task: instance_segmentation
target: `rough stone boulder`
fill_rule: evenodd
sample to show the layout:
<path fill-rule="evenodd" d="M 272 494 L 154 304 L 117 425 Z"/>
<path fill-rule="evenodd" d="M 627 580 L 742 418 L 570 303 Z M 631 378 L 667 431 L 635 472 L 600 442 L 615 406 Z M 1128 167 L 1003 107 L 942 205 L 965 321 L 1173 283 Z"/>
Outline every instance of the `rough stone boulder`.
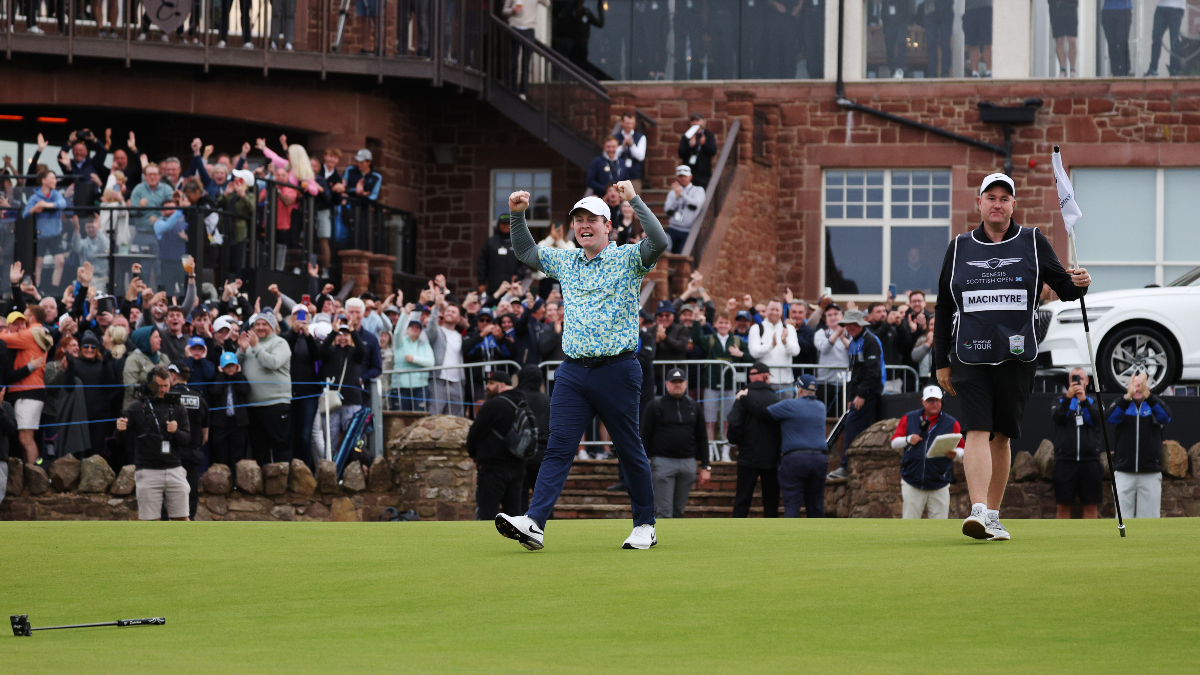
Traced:
<path fill-rule="evenodd" d="M 1185 478 L 1187 474 L 1188 464 L 1188 453 L 1178 442 L 1171 440 L 1164 440 L 1162 450 L 1162 458 L 1163 472 L 1177 478 Z"/>
<path fill-rule="evenodd" d="M 1027 482 L 1036 479 L 1039 474 L 1037 465 L 1032 455 L 1025 451 L 1016 452 L 1012 465 L 1011 474 L 1013 482 Z"/>
<path fill-rule="evenodd" d="M 360 519 L 352 499 L 345 497 L 339 497 L 334 499 L 332 503 L 330 520 L 334 522 L 358 522 Z"/>
<path fill-rule="evenodd" d="M 106 492 L 114 480 L 116 475 L 104 458 L 98 455 L 94 455 L 83 460 L 80 469 L 80 479 L 78 488 L 79 492 L 88 493 L 99 493 Z"/>
<path fill-rule="evenodd" d="M 366 487 L 365 477 L 362 468 L 361 463 L 357 461 L 353 461 L 346 465 L 342 474 L 342 487 L 345 491 L 355 493 L 364 491 Z"/>
<path fill-rule="evenodd" d="M 319 461 L 317 469 L 317 480 L 321 494 L 335 494 L 341 491 L 338 482 L 336 464 L 329 460 L 323 459 Z"/>
<path fill-rule="evenodd" d="M 254 460 L 246 459 L 237 462 L 235 469 L 236 473 L 236 485 L 238 489 L 247 494 L 260 494 L 262 491 L 262 473 L 258 464 Z"/>
<path fill-rule="evenodd" d="M 1196 443 L 1189 449 L 1188 454 L 1193 477 L 1200 477 L 1200 443 Z"/>
<path fill-rule="evenodd" d="M 391 473 L 388 461 L 383 456 L 376 456 L 370 468 L 368 483 L 368 489 L 372 492 L 386 492 L 392 487 L 391 482 Z"/>
<path fill-rule="evenodd" d="M 123 466 L 113 482 L 110 490 L 113 495 L 118 496 L 124 496 L 133 494 L 136 488 L 135 481 L 135 476 L 136 466 L 131 464 Z"/>
<path fill-rule="evenodd" d="M 79 461 L 72 454 L 58 459 L 50 465 L 49 476 L 51 484 L 57 492 L 68 492 L 76 489 L 79 483 L 81 470 Z"/>
<path fill-rule="evenodd" d="M 1041 480 L 1052 481 L 1053 477 L 1055 463 L 1054 456 L 1054 445 L 1049 439 L 1043 439 L 1038 448 L 1034 456 L 1034 460 L 1038 470 L 1038 475 Z"/>
<path fill-rule="evenodd" d="M 270 512 L 271 516 L 279 520 L 286 521 L 293 521 L 295 518 L 295 510 L 293 506 L 289 504 L 282 504 L 273 507 Z"/>
<path fill-rule="evenodd" d="M 284 462 L 266 464 L 262 467 L 263 479 L 263 490 L 265 495 L 270 496 L 274 496 L 283 495 L 287 490 L 289 471 L 289 464 Z"/>
<path fill-rule="evenodd" d="M 18 495 L 24 490 L 24 465 L 23 461 L 15 457 L 11 457 L 7 460 L 8 468 L 8 475 L 6 487 L 7 494 Z"/>
<path fill-rule="evenodd" d="M 864 448 L 884 448 L 890 451 L 890 439 L 898 423 L 899 419 L 887 419 L 872 424 L 855 438 L 851 444 L 851 449 Z M 903 451 L 892 451 L 899 455 Z"/>
<path fill-rule="evenodd" d="M 208 494 L 215 495 L 224 495 L 229 493 L 232 489 L 232 478 L 230 470 L 226 464 L 216 463 L 211 465 L 201 478 L 200 485 L 202 491 Z"/>
<path fill-rule="evenodd" d="M 24 470 L 24 482 L 26 487 L 31 495 L 40 495 L 49 491 L 50 487 L 50 481 L 45 471 L 42 467 L 34 465 L 25 465 Z"/>
<path fill-rule="evenodd" d="M 444 415 L 429 417 L 408 427 L 395 439 L 388 443 L 387 454 L 389 458 L 406 449 L 460 449 L 465 447 L 466 437 L 470 427 L 471 421 L 467 419 L 453 416 Z"/>
<path fill-rule="evenodd" d="M 310 496 L 315 492 L 317 487 L 317 480 L 304 462 L 295 458 L 291 463 L 288 481 L 288 489 L 297 495 Z"/>

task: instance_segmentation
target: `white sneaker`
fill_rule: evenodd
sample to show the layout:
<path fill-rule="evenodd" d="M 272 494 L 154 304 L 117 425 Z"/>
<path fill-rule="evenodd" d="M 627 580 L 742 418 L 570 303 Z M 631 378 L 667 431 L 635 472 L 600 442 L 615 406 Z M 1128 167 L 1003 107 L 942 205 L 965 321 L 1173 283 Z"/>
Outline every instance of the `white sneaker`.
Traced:
<path fill-rule="evenodd" d="M 892 75 L 892 79 L 904 79 L 904 73 L 902 68 L 898 68 Z"/>
<path fill-rule="evenodd" d="M 225 48 L 226 44 L 226 40 L 219 40 L 216 46 L 219 48 Z"/>
<path fill-rule="evenodd" d="M 253 49 L 254 47 L 253 43 L 248 41 L 244 43 L 243 48 L 248 49 Z"/>
<path fill-rule="evenodd" d="M 844 467 L 839 467 L 833 471 L 832 471 L 827 474 L 827 480 L 833 480 L 844 479 L 848 478 L 848 472 Z"/>
<path fill-rule="evenodd" d="M 28 27 L 26 32 L 30 34 L 44 34 L 44 32 L 39 26 L 36 25 Z"/>
<path fill-rule="evenodd" d="M 293 47 L 292 43 L 288 42 L 289 43 L 285 43 L 285 47 L 284 47 L 286 51 L 293 51 Z"/>
<path fill-rule="evenodd" d="M 653 525 L 645 524 L 634 527 L 632 533 L 624 542 L 622 548 L 625 549 L 632 549 L 645 550 L 657 544 L 655 529 Z"/>
<path fill-rule="evenodd" d="M 726 462 L 731 462 L 730 452 L 731 448 L 727 443 L 721 447 L 721 455 L 719 461 Z"/>
<path fill-rule="evenodd" d="M 963 521 L 962 527 L 962 531 L 964 535 L 977 539 L 984 540 L 991 538 L 992 534 L 988 531 L 987 526 L 986 507 L 981 504 L 976 504 L 972 506 L 971 514 Z"/>
<path fill-rule="evenodd" d="M 165 43 L 169 43 L 170 39 L 169 35 L 165 34 L 164 33 L 161 37 L 161 41 Z"/>
<path fill-rule="evenodd" d="M 136 41 L 145 41 L 147 37 L 146 33 L 142 32 L 144 33 L 140 33 L 136 39 L 138 40 Z"/>
<path fill-rule="evenodd" d="M 271 40 L 269 48 L 272 50 L 276 50 L 278 49 L 277 44 L 274 40 Z"/>
<path fill-rule="evenodd" d="M 581 448 L 578 452 L 577 459 L 584 460 L 590 460 L 591 458 L 587 451 Z"/>
<path fill-rule="evenodd" d="M 495 518 L 495 525 L 499 533 L 504 537 L 516 540 L 527 549 L 531 551 L 542 550 L 544 533 L 532 519 L 524 515 L 513 517 L 500 513 Z"/>
<path fill-rule="evenodd" d="M 989 541 L 1006 541 L 1011 539 L 1010 535 L 1004 526 L 1000 522 L 998 516 L 987 513 L 985 520 L 986 528 L 990 536 L 988 538 Z"/>

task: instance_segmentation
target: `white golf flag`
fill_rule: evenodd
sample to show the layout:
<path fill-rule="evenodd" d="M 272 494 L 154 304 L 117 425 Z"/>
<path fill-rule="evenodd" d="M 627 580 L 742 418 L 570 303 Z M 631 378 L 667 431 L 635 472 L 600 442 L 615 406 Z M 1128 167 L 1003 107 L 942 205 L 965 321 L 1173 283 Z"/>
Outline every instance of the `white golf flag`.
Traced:
<path fill-rule="evenodd" d="M 1075 223 L 1081 218 L 1082 214 L 1074 197 L 1072 184 L 1063 167 L 1060 153 L 1056 151 L 1052 156 L 1052 161 L 1061 211 L 1066 229 L 1069 236 L 1073 235 Z"/>

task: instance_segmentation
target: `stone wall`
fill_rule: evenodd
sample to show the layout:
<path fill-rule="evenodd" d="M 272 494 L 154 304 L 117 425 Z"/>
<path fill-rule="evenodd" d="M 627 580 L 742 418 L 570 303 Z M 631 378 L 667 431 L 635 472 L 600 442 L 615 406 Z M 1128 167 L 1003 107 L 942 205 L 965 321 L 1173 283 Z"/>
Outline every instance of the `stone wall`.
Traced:
<path fill-rule="evenodd" d="M 844 494 L 827 494 L 827 511 L 840 517 L 899 518 L 902 513 L 899 460 L 901 452 L 890 448 L 890 439 L 898 419 L 877 422 L 856 438 L 849 450 L 849 476 Z M 1016 454 L 1011 469 L 1010 481 L 1005 491 L 1003 510 L 1006 518 L 1056 518 L 1056 507 L 1052 483 L 1053 469 L 1053 443 L 1044 439 L 1035 455 L 1023 451 Z M 1177 443 L 1169 440 L 1164 442 L 1164 467 L 1162 497 L 1162 513 L 1164 517 L 1200 517 L 1200 442 L 1187 451 Z M 950 486 L 951 499 L 950 518 L 966 518 L 971 508 L 961 459 L 954 462 L 955 482 Z M 1111 484 L 1106 479 L 1103 489 L 1102 517 L 1114 517 Z M 1102 459 L 1106 477 L 1108 473 L 1107 462 Z"/>
<path fill-rule="evenodd" d="M 424 418 L 407 427 L 400 423 L 388 423 L 387 452 L 366 468 L 356 461 L 348 463 L 339 481 L 334 463 L 322 460 L 315 475 L 300 461 L 259 466 L 251 460 L 240 461 L 232 473 L 225 465 L 214 465 L 201 477 L 197 521 L 326 521 L 349 522 L 377 520 L 387 507 L 416 511 L 423 520 L 466 520 L 474 518 L 474 465 L 463 449 L 469 420 L 445 416 Z M 8 495 L 0 504 L 0 520 L 137 520 L 137 505 L 132 464 L 115 474 L 100 456 L 81 461 L 69 456 L 56 461 L 46 470 L 39 466 L 25 466 L 21 459 L 9 459 Z"/>

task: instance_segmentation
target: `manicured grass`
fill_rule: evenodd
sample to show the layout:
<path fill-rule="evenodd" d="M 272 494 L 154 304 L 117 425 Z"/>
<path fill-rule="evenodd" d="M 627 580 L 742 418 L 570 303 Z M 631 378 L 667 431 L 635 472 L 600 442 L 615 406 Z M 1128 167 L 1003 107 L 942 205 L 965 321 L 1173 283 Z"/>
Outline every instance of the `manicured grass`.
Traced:
<path fill-rule="evenodd" d="M 544 550 L 533 554 L 498 536 L 490 523 L 0 523 L 0 612 L 29 614 L 34 626 L 165 615 L 167 626 L 35 632 L 32 638 L 0 637 L 0 671 L 7 673 L 682 673 L 1184 673 L 1200 669 L 1200 587 L 1193 581 L 1200 552 L 1200 518 L 1130 522 L 1128 539 L 1119 539 L 1113 521 L 1009 521 L 1014 541 L 988 544 L 963 538 L 957 521 L 841 520 L 696 520 L 659 522 L 659 546 L 649 551 L 620 551 L 629 521 L 551 522 Z"/>

